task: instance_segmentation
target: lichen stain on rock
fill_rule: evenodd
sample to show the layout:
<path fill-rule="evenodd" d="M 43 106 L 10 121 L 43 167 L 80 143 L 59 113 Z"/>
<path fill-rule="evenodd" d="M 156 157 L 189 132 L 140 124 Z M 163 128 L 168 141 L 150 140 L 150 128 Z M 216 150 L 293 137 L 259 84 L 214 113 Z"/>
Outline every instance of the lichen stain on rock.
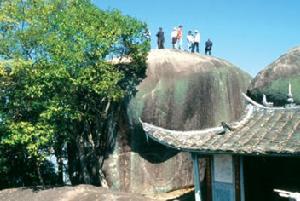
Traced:
<path fill-rule="evenodd" d="M 116 147 L 114 151 L 105 162 L 105 172 L 111 185 L 120 190 L 143 193 L 165 192 L 184 187 L 193 185 L 192 164 L 189 154 L 178 152 L 177 150 L 168 148 L 147 138 L 140 125 L 138 119 L 169 129 L 183 130 L 200 129 L 219 125 L 221 121 L 231 121 L 239 118 L 243 109 L 243 100 L 240 93 L 245 92 L 250 82 L 251 77 L 230 63 L 224 60 L 209 56 L 204 56 L 173 50 L 154 50 L 149 53 L 147 76 L 140 84 L 137 89 L 138 91 L 136 95 L 130 102 L 127 111 L 126 117 L 128 125 L 124 122 L 121 129 L 123 132 L 119 133 L 117 139 Z M 118 170 L 109 169 L 108 167 L 117 167 Z M 118 186 L 113 184 L 118 182 Z"/>

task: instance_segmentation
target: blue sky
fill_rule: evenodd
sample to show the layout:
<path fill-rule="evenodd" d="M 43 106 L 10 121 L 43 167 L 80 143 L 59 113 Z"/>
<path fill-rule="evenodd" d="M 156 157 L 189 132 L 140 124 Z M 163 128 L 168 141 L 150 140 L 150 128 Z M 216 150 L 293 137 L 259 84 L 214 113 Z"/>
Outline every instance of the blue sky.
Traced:
<path fill-rule="evenodd" d="M 227 60 L 254 76 L 261 70 L 285 52 L 294 47 L 300 45 L 300 0 L 195 0 L 185 0 L 187 1 L 171 0 L 92 0 L 96 5 L 102 9 L 112 9 L 117 8 L 124 14 L 130 15 L 147 23 L 152 34 L 152 48 L 156 48 L 156 41 L 155 34 L 160 26 L 164 28 L 166 40 L 166 48 L 170 48 L 170 32 L 174 26 L 183 25 L 184 33 L 184 45 L 186 45 L 186 35 L 188 30 L 199 30 L 201 34 L 201 41 L 200 46 L 202 55 L 204 51 L 204 43 L 209 37 L 213 42 L 213 55 Z"/>

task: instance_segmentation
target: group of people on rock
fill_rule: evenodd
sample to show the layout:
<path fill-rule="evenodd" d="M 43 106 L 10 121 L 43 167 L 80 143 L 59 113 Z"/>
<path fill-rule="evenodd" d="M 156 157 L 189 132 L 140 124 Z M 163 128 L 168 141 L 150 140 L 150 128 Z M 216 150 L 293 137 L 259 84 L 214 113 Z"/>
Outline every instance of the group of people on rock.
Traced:
<path fill-rule="evenodd" d="M 197 53 L 201 52 L 199 50 L 200 41 L 201 37 L 200 36 L 200 32 L 196 29 L 193 34 L 192 31 L 188 31 L 187 40 L 188 47 L 187 50 L 193 53 L 196 51 Z M 178 27 L 174 27 L 171 33 L 171 38 L 172 48 L 182 50 L 183 48 L 183 27 L 184 26 L 180 25 Z M 158 50 L 159 49 L 164 49 L 165 38 L 163 28 L 159 26 L 159 30 L 156 35 L 157 39 Z M 213 43 L 212 42 L 209 38 L 205 43 L 205 55 L 209 54 L 210 56 L 211 54 L 212 47 Z"/>

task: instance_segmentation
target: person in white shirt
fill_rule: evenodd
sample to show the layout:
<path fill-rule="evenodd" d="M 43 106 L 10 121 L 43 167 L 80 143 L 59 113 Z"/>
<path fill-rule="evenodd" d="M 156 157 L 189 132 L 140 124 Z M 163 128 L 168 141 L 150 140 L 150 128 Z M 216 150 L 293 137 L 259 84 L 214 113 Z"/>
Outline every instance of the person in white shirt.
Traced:
<path fill-rule="evenodd" d="M 194 43 L 192 50 L 193 53 L 196 47 L 196 52 L 199 53 L 199 49 L 200 39 L 200 34 L 198 30 L 195 30 Z"/>
<path fill-rule="evenodd" d="M 194 37 L 192 33 L 192 31 L 188 31 L 187 39 L 188 45 L 188 51 L 192 51 L 193 49 L 194 41 Z"/>
<path fill-rule="evenodd" d="M 151 33 L 148 29 L 147 27 L 145 31 L 143 34 L 143 35 L 147 40 L 151 40 Z"/>
<path fill-rule="evenodd" d="M 177 29 L 178 28 L 174 27 L 172 32 L 171 33 L 172 47 L 174 50 L 175 48 L 175 46 L 177 42 Z"/>

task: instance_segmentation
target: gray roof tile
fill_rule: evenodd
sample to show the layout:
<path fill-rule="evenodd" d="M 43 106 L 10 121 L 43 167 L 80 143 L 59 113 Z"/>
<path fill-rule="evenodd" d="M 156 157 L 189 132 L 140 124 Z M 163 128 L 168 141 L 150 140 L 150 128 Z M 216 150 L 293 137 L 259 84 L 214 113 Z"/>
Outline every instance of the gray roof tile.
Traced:
<path fill-rule="evenodd" d="M 248 97 L 244 96 L 249 103 L 243 116 L 242 116 L 240 121 L 229 124 L 233 129 L 232 131 L 227 131 L 223 134 L 219 134 L 224 131 L 223 127 L 217 127 L 209 129 L 189 131 L 179 131 L 169 130 L 162 128 L 143 122 L 142 123 L 143 128 L 148 136 L 164 145 L 185 151 L 207 153 L 207 154 L 216 153 L 254 154 L 275 155 L 300 155 L 300 107 L 288 108 L 271 108 L 265 107 L 255 102 Z"/>

